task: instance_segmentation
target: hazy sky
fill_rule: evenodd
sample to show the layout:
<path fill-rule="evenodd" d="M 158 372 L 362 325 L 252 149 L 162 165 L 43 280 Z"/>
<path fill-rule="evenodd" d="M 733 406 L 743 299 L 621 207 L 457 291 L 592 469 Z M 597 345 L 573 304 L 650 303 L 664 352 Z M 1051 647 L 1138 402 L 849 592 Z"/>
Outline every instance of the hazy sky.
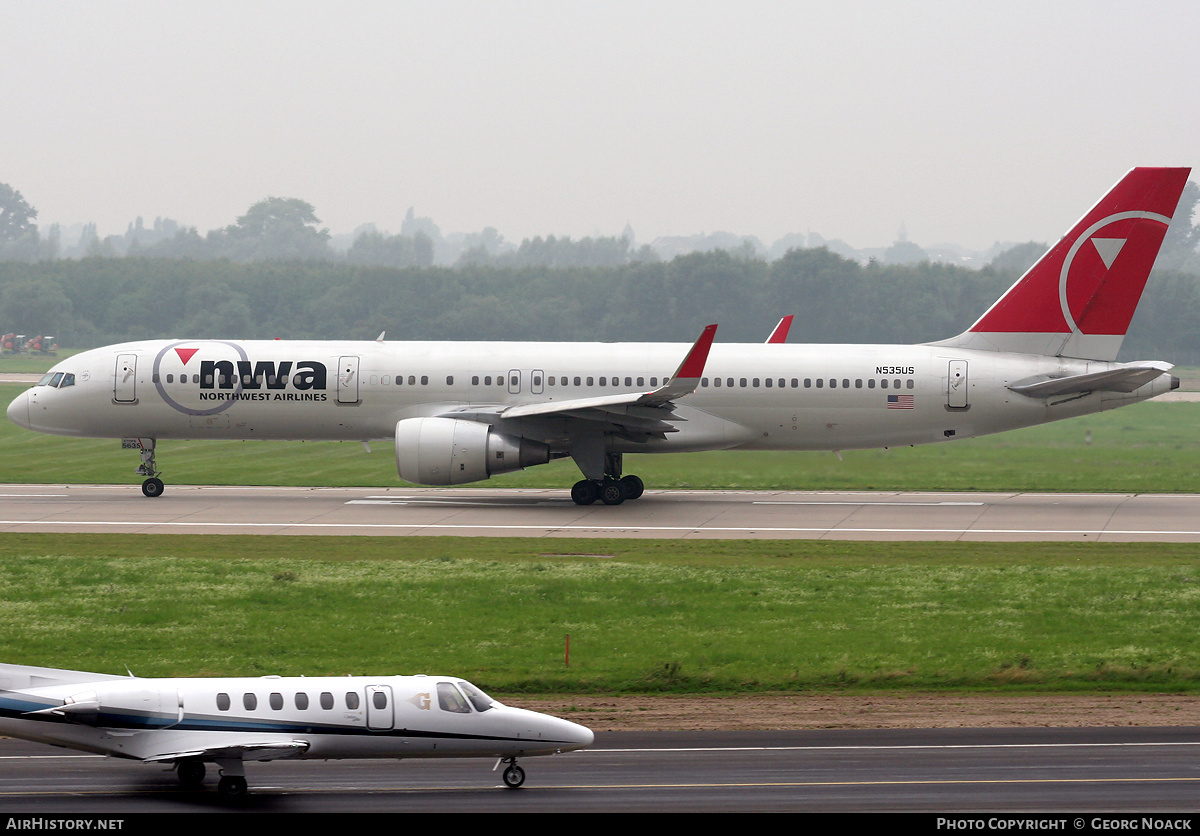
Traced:
<path fill-rule="evenodd" d="M 641 244 L 662 235 L 728 230 L 772 241 L 789 232 L 817 231 L 861 247 L 888 245 L 903 222 L 912 241 L 984 248 L 996 240 L 1054 240 L 1131 166 L 1200 164 L 1200 3 L 1194 2 L 679 2 L 454 2 L 353 2 L 137 2 L 0 0 L 0 176 L 39 210 L 39 224 L 96 221 L 102 235 L 122 232 L 136 216 L 173 218 L 204 231 L 231 223 L 254 202 L 267 196 L 302 197 L 335 234 L 369 221 L 396 233 L 409 205 L 450 233 L 496 226 L 511 242 L 535 235 L 614 235 L 631 222 Z"/>

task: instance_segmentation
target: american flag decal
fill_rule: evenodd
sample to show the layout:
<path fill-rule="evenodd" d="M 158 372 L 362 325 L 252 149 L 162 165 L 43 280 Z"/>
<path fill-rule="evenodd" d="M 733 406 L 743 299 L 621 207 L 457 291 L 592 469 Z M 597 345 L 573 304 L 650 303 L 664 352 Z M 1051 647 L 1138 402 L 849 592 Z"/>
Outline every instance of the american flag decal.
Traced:
<path fill-rule="evenodd" d="M 887 409 L 914 409 L 914 396 L 910 394 L 903 394 L 901 395 L 891 395 L 887 396 Z"/>

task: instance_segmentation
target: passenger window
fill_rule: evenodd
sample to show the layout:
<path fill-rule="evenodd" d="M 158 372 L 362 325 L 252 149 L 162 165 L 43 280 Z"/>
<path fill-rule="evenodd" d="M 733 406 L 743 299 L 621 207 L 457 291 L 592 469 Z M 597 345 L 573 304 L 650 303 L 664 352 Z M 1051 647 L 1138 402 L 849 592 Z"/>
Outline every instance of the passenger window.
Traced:
<path fill-rule="evenodd" d="M 414 375 L 409 375 L 408 378 L 408 385 L 415 385 L 416 383 L 416 376 Z"/>
<path fill-rule="evenodd" d="M 722 382 L 720 378 L 714 378 L 713 382 L 715 387 L 719 388 L 722 384 Z"/>
<path fill-rule="evenodd" d="M 300 710 L 307 710 L 309 707 L 309 699 L 306 692 L 296 692 L 294 699 L 295 707 Z"/>
<path fill-rule="evenodd" d="M 453 376 L 447 376 L 446 379 L 446 385 L 448 386 L 452 386 L 454 381 L 454 380 Z"/>
<path fill-rule="evenodd" d="M 885 389 L 889 388 L 888 387 L 888 380 L 884 379 L 880 381 L 880 388 Z"/>
<path fill-rule="evenodd" d="M 874 379 L 868 379 L 867 384 L 867 388 L 870 389 L 874 389 L 876 384 L 876 383 Z"/>
<path fill-rule="evenodd" d="M 375 691 L 373 694 L 373 704 L 376 709 L 383 709 L 387 707 L 387 695 L 381 691 Z"/>
<path fill-rule="evenodd" d="M 217 708 L 222 711 L 228 711 L 231 706 L 231 701 L 228 693 L 218 693 L 216 699 Z"/>
<path fill-rule="evenodd" d="M 842 387 L 845 388 L 849 388 L 850 384 L 849 379 L 843 379 L 842 382 Z"/>
<path fill-rule="evenodd" d="M 346 707 L 352 710 L 359 708 L 359 695 L 355 692 L 351 691 L 346 693 L 345 697 Z"/>
<path fill-rule="evenodd" d="M 820 378 L 816 379 L 816 388 L 823 388 L 824 384 L 824 379 Z"/>
<path fill-rule="evenodd" d="M 906 384 L 906 388 L 911 389 L 915 388 L 914 387 L 915 383 L 913 379 L 908 379 Z M 68 385 L 66 384 L 64 383 L 64 385 Z"/>
<path fill-rule="evenodd" d="M 837 386 L 837 380 L 835 379 L 830 379 L 829 382 L 829 388 L 836 388 Z"/>
<path fill-rule="evenodd" d="M 428 385 L 428 376 L 424 374 L 421 378 L 421 385 Z"/>
<path fill-rule="evenodd" d="M 472 376 L 472 380 L 471 381 L 472 385 L 479 385 L 479 376 L 475 375 L 477 376 Z"/>
<path fill-rule="evenodd" d="M 243 704 L 245 709 L 249 711 L 255 710 L 257 706 L 257 698 L 255 694 L 247 692 L 243 696 Z"/>
<path fill-rule="evenodd" d="M 773 384 L 773 383 L 772 379 L 768 378 L 766 379 L 765 380 L 765 384 L 766 388 L 772 388 Z"/>
<path fill-rule="evenodd" d="M 322 709 L 329 710 L 333 709 L 334 705 L 334 698 L 331 692 L 322 692 L 319 699 L 320 705 Z"/>
<path fill-rule="evenodd" d="M 607 385 L 606 380 L 607 382 L 607 377 L 600 377 L 599 380 L 599 385 L 602 387 Z"/>
<path fill-rule="evenodd" d="M 269 696 L 269 705 L 272 710 L 282 710 L 284 703 L 284 701 L 281 693 L 277 692 L 272 692 Z"/>

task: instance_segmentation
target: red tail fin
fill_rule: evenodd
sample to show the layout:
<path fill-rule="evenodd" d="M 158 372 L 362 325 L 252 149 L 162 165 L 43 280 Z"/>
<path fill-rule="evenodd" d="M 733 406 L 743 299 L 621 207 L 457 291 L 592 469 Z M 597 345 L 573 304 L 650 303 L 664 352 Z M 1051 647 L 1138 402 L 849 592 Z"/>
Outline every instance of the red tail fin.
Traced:
<path fill-rule="evenodd" d="M 1191 169 L 1185 168 L 1134 168 L 1059 241 L 966 332 L 945 345 L 1114 361 Z"/>

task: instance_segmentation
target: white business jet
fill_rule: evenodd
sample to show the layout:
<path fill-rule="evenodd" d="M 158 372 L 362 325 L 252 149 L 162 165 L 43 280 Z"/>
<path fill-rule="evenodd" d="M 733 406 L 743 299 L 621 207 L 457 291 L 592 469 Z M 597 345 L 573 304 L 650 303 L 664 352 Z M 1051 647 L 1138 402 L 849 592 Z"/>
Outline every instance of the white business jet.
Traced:
<path fill-rule="evenodd" d="M 454 486 L 570 456 L 585 476 L 570 492 L 576 504 L 616 504 L 641 497 L 644 487 L 638 476 L 623 474 L 623 454 L 729 449 L 832 450 L 912 445 L 984 435 L 1133 404 L 1177 388 L 1169 362 L 1116 362 L 1116 357 L 1190 171 L 1185 168 L 1136 168 L 1130 172 L 966 331 L 950 339 L 922 345 L 783 345 L 784 321 L 764 344 L 713 344 L 716 325 L 707 326 L 692 346 L 661 343 L 405 342 L 337 342 L 176 339 L 129 343 L 83 352 L 56 365 L 37 386 L 17 397 L 6 410 L 10 419 L 27 429 L 59 435 L 121 438 L 125 447 L 140 450 L 144 494 L 157 497 L 164 491 L 154 454 L 157 439 L 394 439 L 398 473 L 406 482 Z"/>
<path fill-rule="evenodd" d="M 103 755 L 175 766 L 181 783 L 196 788 L 204 781 L 207 762 L 220 768 L 219 793 L 233 798 L 247 793 L 244 762 L 280 759 L 423 758 L 495 757 L 506 787 L 519 788 L 526 777 L 516 758 L 564 752 L 588 747 L 594 741 L 592 730 L 562 719 L 501 704 L 461 678 L 440 676 L 201 678 L 163 679 L 111 675 L 0 663 L 0 734 Z"/>

